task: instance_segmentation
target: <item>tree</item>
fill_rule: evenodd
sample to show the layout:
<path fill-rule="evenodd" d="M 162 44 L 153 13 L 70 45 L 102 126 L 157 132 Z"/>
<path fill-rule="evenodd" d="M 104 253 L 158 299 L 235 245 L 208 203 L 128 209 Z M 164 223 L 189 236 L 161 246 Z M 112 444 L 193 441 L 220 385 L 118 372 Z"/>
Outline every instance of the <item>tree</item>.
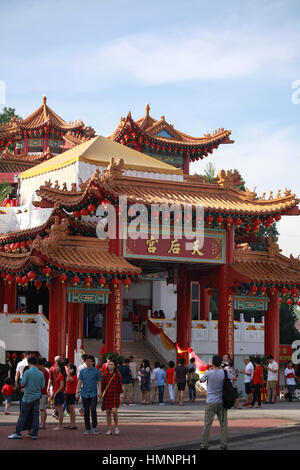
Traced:
<path fill-rule="evenodd" d="M 297 307 L 294 305 L 289 306 L 285 301 L 280 306 L 280 344 L 286 344 L 290 345 L 295 340 L 300 339 L 300 333 L 295 326 L 295 321 L 297 320 L 296 309 Z"/>
<path fill-rule="evenodd" d="M 0 124 L 4 124 L 9 122 L 14 116 L 19 119 L 22 118 L 15 113 L 15 109 L 10 107 L 8 108 L 6 107 L 5 106 L 0 114 Z"/>

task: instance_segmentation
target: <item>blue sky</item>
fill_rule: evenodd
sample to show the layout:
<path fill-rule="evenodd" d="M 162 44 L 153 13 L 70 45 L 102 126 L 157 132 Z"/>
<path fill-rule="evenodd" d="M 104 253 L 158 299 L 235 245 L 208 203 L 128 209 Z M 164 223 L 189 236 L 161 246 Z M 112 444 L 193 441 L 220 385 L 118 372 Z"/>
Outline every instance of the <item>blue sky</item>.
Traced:
<path fill-rule="evenodd" d="M 102 1 L 54 0 L 50 2 L 12 0 L 8 2 L 0 0 L 0 36 L 2 47 L 0 58 L 0 79 L 6 84 L 6 105 L 14 107 L 21 116 L 28 116 L 41 102 L 43 93 L 47 95 L 49 105 L 66 120 L 81 119 L 102 135 L 110 135 L 121 118 L 131 109 L 134 119 L 143 116 L 145 103 L 150 102 L 152 116 L 158 118 L 162 115 L 177 128 L 189 134 L 199 136 L 220 127 L 232 130 L 233 145 L 223 146 L 204 162 L 192 164 L 192 172 L 201 172 L 208 161 L 213 161 L 217 169 L 238 168 L 251 191 L 255 186 L 259 195 L 287 187 L 300 196 L 300 106 L 292 103 L 292 83 L 300 79 L 300 2 L 296 0 L 249 1 L 153 0 Z M 300 217 L 287 217 L 279 224 L 281 246 L 285 254 L 299 255 Z"/>

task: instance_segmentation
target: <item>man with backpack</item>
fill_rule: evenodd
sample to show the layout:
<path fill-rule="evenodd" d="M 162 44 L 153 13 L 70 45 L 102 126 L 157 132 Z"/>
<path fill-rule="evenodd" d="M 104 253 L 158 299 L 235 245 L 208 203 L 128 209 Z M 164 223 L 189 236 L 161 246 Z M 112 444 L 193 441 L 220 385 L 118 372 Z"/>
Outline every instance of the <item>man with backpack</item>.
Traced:
<path fill-rule="evenodd" d="M 217 415 L 220 424 L 221 436 L 221 450 L 227 450 L 228 434 L 227 411 L 227 407 L 225 407 L 223 402 L 224 388 L 224 383 L 226 375 L 230 382 L 233 378 L 229 371 L 224 371 L 222 367 L 222 357 L 218 355 L 214 355 L 212 361 L 212 367 L 200 377 L 200 382 L 204 382 L 207 381 L 207 395 L 205 412 L 204 425 L 201 442 L 201 450 L 208 450 L 208 441 L 210 429 L 214 419 L 215 415 Z M 227 380 L 226 384 L 228 384 Z"/>

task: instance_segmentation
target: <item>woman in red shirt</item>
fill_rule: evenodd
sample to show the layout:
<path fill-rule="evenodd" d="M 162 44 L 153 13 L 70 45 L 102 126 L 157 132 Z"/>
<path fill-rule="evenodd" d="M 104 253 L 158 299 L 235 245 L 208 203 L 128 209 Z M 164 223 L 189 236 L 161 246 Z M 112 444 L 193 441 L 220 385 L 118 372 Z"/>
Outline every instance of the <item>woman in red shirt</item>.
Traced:
<path fill-rule="evenodd" d="M 57 410 L 59 418 L 59 426 L 52 429 L 54 430 L 63 430 L 63 412 L 64 394 L 65 390 L 66 378 L 65 364 L 61 362 L 57 362 L 56 367 L 56 376 L 54 384 L 53 391 L 54 404 Z"/>
<path fill-rule="evenodd" d="M 264 379 L 263 374 L 263 369 L 261 365 L 260 364 L 260 358 L 255 358 L 257 359 L 253 360 L 255 367 L 255 369 L 253 377 L 253 383 L 254 389 L 253 398 L 252 402 L 251 407 L 254 408 L 255 403 L 258 399 L 258 407 L 261 407 L 261 388 L 263 384 Z"/>
<path fill-rule="evenodd" d="M 168 390 L 170 398 L 170 403 L 172 404 L 174 403 L 175 395 L 175 363 L 172 361 L 170 361 L 169 364 L 169 369 L 166 370 L 166 378 L 168 386 Z"/>
<path fill-rule="evenodd" d="M 77 376 L 76 366 L 73 364 L 69 364 L 68 373 L 66 379 L 66 386 L 65 390 L 66 396 L 66 400 L 68 407 L 70 415 L 70 425 L 63 428 L 68 429 L 77 429 L 77 427 L 75 423 L 76 419 L 75 409 L 74 408 L 76 399 L 75 398 L 77 386 L 78 379 Z"/>
<path fill-rule="evenodd" d="M 112 415 L 113 415 L 115 426 L 115 434 L 119 434 L 118 423 L 118 409 L 120 405 L 120 395 L 123 391 L 122 382 L 121 376 L 115 363 L 110 360 L 107 365 L 107 372 L 102 378 L 101 384 L 102 398 L 102 410 L 106 410 L 106 416 L 108 428 L 109 428 L 106 434 L 112 434 Z"/>

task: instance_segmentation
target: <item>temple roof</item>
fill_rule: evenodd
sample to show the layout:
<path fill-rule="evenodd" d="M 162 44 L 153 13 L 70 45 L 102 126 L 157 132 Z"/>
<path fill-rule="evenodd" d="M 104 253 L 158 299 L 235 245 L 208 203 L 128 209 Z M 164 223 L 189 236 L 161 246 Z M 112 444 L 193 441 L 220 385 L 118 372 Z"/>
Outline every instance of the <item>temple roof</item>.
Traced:
<path fill-rule="evenodd" d="M 50 160 L 44 162 L 27 171 L 20 174 L 19 177 L 23 179 L 50 172 L 67 166 L 77 161 L 88 163 L 92 165 L 107 167 L 112 157 L 123 159 L 125 169 L 172 174 L 182 174 L 181 170 L 176 169 L 172 166 L 127 147 L 122 146 L 118 143 L 101 136 L 97 136 L 73 148 L 54 157 Z"/>
<path fill-rule="evenodd" d="M 179 205 L 190 204 L 194 206 L 203 206 L 205 211 L 209 212 L 256 216 L 267 216 L 273 214 L 281 214 L 298 213 L 298 207 L 299 199 L 289 191 L 281 197 L 266 200 L 258 198 L 254 192 L 240 190 L 234 187 L 234 177 L 232 172 L 223 170 L 219 172 L 219 178 L 217 184 L 205 183 L 202 177 L 197 178 L 185 176 L 184 181 L 170 181 L 147 178 L 141 178 L 125 176 L 123 172 L 124 162 L 120 161 L 116 162 L 112 161 L 110 165 L 102 176 L 97 171 L 92 178 L 82 185 L 80 191 L 68 191 L 57 188 L 52 188 L 49 182 L 41 187 L 37 192 L 38 196 L 52 205 L 56 203 L 70 209 L 80 205 L 90 196 L 96 193 L 95 185 L 105 193 L 109 194 L 116 198 L 123 196 L 128 197 L 128 203 L 157 204 Z M 41 205 L 37 201 L 35 205 Z"/>
<path fill-rule="evenodd" d="M 53 128 L 62 131 L 71 133 L 77 130 L 80 130 L 84 132 L 85 137 L 91 137 L 95 135 L 94 130 L 90 127 L 85 127 L 84 123 L 80 120 L 67 123 L 59 116 L 46 104 L 47 98 L 43 96 L 43 104 L 25 119 L 13 117 L 9 123 L 1 124 L 0 127 L 0 139 L 8 138 L 18 134 L 22 131 L 41 128 L 45 126 Z"/>
<path fill-rule="evenodd" d="M 55 222 L 50 227 L 47 231 L 49 235 L 43 239 L 38 233 L 31 247 L 30 251 L 19 253 L 14 253 L 0 252 L 0 270 L 17 273 L 25 270 L 31 265 L 35 265 L 40 267 L 50 263 L 56 267 L 80 273 L 96 273 L 118 275 L 133 275 L 140 274 L 141 269 L 129 263 L 124 257 L 109 253 L 109 241 L 103 240 L 93 237 L 72 236 L 68 235 L 68 229 L 69 221 L 68 217 L 64 218 L 60 221 L 58 217 L 54 217 Z M 14 233 L 25 236 L 24 231 Z"/>
<path fill-rule="evenodd" d="M 249 278 L 249 282 L 287 284 L 296 285 L 300 286 L 300 267 L 299 260 L 294 258 L 291 254 L 289 259 L 282 254 L 276 242 L 267 237 L 267 251 L 251 251 L 250 247 L 246 244 L 239 249 L 235 250 L 234 255 L 234 262 L 232 267 L 240 274 Z"/>
<path fill-rule="evenodd" d="M 220 128 L 211 133 L 208 133 L 200 137 L 194 137 L 175 129 L 173 125 L 168 123 L 162 115 L 159 121 L 151 117 L 149 113 L 151 107 L 147 104 L 145 116 L 135 121 L 133 120 L 130 111 L 126 118 L 121 118 L 119 125 L 114 132 L 109 138 L 127 145 L 134 144 L 131 139 L 130 135 L 137 134 L 136 140 L 143 145 L 149 145 L 148 149 L 151 151 L 151 146 L 155 152 L 156 146 L 159 147 L 159 153 L 164 152 L 174 152 L 174 147 L 179 147 L 175 151 L 181 150 L 189 153 L 191 160 L 198 155 L 201 159 L 209 153 L 220 144 L 233 143 L 234 141 L 230 139 L 231 131 Z M 171 145 L 172 149 L 168 150 Z"/>

